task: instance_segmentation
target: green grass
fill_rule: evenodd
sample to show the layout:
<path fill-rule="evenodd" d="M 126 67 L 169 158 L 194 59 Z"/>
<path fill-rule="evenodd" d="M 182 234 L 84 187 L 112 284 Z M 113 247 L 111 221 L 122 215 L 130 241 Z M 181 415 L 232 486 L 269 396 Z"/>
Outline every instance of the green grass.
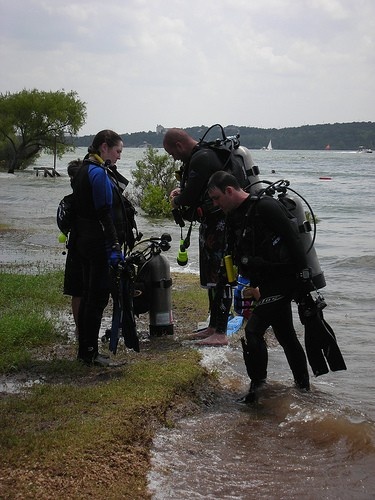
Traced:
<path fill-rule="evenodd" d="M 173 337 L 155 338 L 141 348 L 141 352 L 125 354 L 125 364 L 114 368 L 88 368 L 75 361 L 75 345 L 69 344 L 68 339 L 58 336 L 56 318 L 61 309 L 69 310 L 69 301 L 61 292 L 63 277 L 61 271 L 34 276 L 0 273 L 0 340 L 2 347 L 1 368 L 9 380 L 22 374 L 42 382 L 20 393 L 0 395 L 0 490 L 4 498 L 102 498 L 146 499 L 150 497 L 147 491 L 147 475 L 150 465 L 150 448 L 155 430 L 161 425 L 173 426 L 176 413 L 186 415 L 196 410 L 201 401 L 212 396 L 211 378 L 199 363 L 200 355 L 196 350 L 184 348 Z M 174 277 L 173 304 L 176 323 L 193 324 L 207 312 L 207 294 L 199 288 L 196 276 L 180 276 Z M 56 345 L 68 349 L 68 357 L 40 357 L 39 353 L 45 349 L 53 350 Z"/>
<path fill-rule="evenodd" d="M 28 459 L 33 461 L 39 458 L 42 449 L 45 456 L 74 447 L 76 455 L 78 448 L 86 448 L 92 439 L 99 445 L 106 448 L 105 442 L 115 433 L 121 432 L 121 439 L 126 440 L 133 434 L 134 428 L 122 429 L 123 420 L 133 419 L 135 413 L 143 424 L 144 419 L 139 416 L 140 408 L 147 419 L 147 414 L 160 421 L 165 420 L 165 411 L 177 392 L 189 391 L 192 380 L 198 380 L 203 372 L 196 362 L 198 358 L 196 352 L 169 353 L 151 360 L 141 361 L 116 371 L 116 377 L 89 385 L 79 385 L 79 375 L 75 383 L 65 384 L 35 386 L 27 397 L 14 397 L 0 403 L 4 411 L 1 424 L 0 443 L 3 452 L 6 448 L 12 453 L 6 457 L 2 452 L 0 461 L 3 465 L 13 457 L 17 461 L 21 458 L 26 446 Z M 15 427 L 18 431 L 16 437 L 14 431 Z"/>
<path fill-rule="evenodd" d="M 61 272 L 43 274 L 36 276 L 4 273 L 0 273 L 0 344 L 2 348 L 2 355 L 0 359 L 0 372 L 3 373 L 24 367 L 30 362 L 32 349 L 57 341 L 57 327 L 49 312 L 67 307 L 68 301 L 61 292 L 63 276 Z"/>
<path fill-rule="evenodd" d="M 198 353 L 191 350 L 182 350 L 177 352 L 160 354 L 122 368 L 113 379 L 100 380 L 101 370 L 96 370 L 95 383 L 81 385 L 79 377 L 75 383 L 58 385 L 43 385 L 33 388 L 28 395 L 21 397 L 10 397 L 0 401 L 0 485 L 2 491 L 23 498 L 49 498 L 67 492 L 69 498 L 147 498 L 147 475 L 150 457 L 149 452 L 155 430 L 160 425 L 173 426 L 173 414 L 169 411 L 179 402 L 184 401 L 185 415 L 192 411 L 186 402 L 197 399 L 197 392 L 207 378 L 199 363 Z"/>
<path fill-rule="evenodd" d="M 62 293 L 63 271 L 56 272 L 48 272 L 38 275 L 27 275 L 8 273 L 0 273 L 0 309 L 10 306 L 12 307 L 17 303 L 21 303 L 27 306 L 32 303 L 37 307 L 46 304 L 55 307 L 59 307 L 67 303 Z"/>

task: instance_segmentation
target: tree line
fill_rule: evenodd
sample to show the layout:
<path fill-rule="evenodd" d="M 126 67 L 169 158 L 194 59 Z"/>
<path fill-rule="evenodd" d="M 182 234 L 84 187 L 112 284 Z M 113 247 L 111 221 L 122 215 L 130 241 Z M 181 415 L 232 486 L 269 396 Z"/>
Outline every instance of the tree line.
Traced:
<path fill-rule="evenodd" d="M 24 90 L 13 94 L 8 92 L 0 95 L 0 167 L 7 169 L 9 173 L 25 168 L 34 162 L 41 152 L 53 153 L 55 158 L 61 158 L 64 153 L 78 146 L 88 147 L 92 142 L 94 135 L 76 137 L 86 120 L 86 104 L 79 99 L 77 93 L 73 91 L 44 92 L 36 89 Z M 239 136 L 241 144 L 251 150 L 265 148 L 271 139 L 274 149 L 307 150 L 331 149 L 336 150 L 355 150 L 362 146 L 369 149 L 375 149 L 375 122 L 354 122 L 350 123 L 321 124 L 279 129 L 265 129 L 232 125 L 225 126 L 226 136 Z M 143 147 L 162 148 L 164 127 L 157 125 L 157 131 L 126 133 L 122 134 L 125 147 Z M 209 127 L 202 125 L 184 129 L 193 137 L 198 140 L 204 136 Z M 206 140 L 212 140 L 222 137 L 219 128 L 212 129 Z"/>
<path fill-rule="evenodd" d="M 259 149 L 266 147 L 271 139 L 273 149 L 288 150 L 320 150 L 324 149 L 341 150 L 356 150 L 361 146 L 368 148 L 375 149 L 375 122 L 352 122 L 350 123 L 343 123 L 308 125 L 278 129 L 274 128 L 266 129 L 252 127 L 229 125 L 224 127 L 227 136 L 240 135 L 240 141 L 242 145 L 252 150 Z M 125 147 L 137 148 L 150 146 L 154 148 L 162 148 L 163 134 L 151 131 L 145 132 L 126 133 L 120 134 L 123 138 Z M 183 129 L 197 140 L 201 139 L 209 126 L 202 125 Z M 72 140 L 76 146 L 88 147 L 91 143 L 94 135 L 87 135 L 80 137 L 76 137 Z"/>

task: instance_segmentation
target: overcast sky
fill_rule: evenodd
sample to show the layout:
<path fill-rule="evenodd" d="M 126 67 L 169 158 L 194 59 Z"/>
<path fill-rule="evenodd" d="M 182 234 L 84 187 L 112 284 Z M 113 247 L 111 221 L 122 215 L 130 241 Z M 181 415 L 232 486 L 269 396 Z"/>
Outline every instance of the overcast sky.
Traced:
<path fill-rule="evenodd" d="M 87 106 L 87 122 L 78 135 L 93 134 L 104 128 L 110 128 L 120 133 L 155 130 L 156 125 L 184 127 L 214 124 L 278 128 L 310 124 L 361 121 L 375 121 L 375 0 L 99 0 L 0 0 L 0 42 L 1 64 L 0 93 L 15 92 L 25 89 L 76 91 Z"/>

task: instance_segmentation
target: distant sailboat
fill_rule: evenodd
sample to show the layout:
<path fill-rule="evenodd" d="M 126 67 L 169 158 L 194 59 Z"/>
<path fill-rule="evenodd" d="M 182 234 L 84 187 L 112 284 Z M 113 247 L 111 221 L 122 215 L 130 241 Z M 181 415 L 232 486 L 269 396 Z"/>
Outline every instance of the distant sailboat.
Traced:
<path fill-rule="evenodd" d="M 274 149 L 272 147 L 272 141 L 270 140 L 266 148 L 264 145 L 261 149 L 264 150 L 270 150 Z"/>

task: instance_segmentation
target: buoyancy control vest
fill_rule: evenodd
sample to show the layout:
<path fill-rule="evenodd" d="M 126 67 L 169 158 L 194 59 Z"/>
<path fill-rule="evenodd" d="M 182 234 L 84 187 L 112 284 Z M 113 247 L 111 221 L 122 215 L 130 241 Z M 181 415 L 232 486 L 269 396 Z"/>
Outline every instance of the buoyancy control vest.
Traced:
<path fill-rule="evenodd" d="M 110 168 L 104 164 L 94 161 L 91 159 L 83 160 L 83 164 L 72 181 L 74 204 L 77 218 L 76 223 L 78 228 L 81 233 L 87 233 L 91 239 L 97 238 L 99 240 L 111 240 L 115 239 L 121 244 L 127 244 L 125 250 L 134 248 L 133 247 L 138 235 L 135 220 L 135 210 L 130 201 L 123 196 L 123 190 L 127 182 L 125 178 L 115 170 Z M 98 199 L 94 200 L 92 182 L 92 175 L 95 168 L 103 169 L 105 182 L 101 183 L 96 193 Z M 107 211 L 110 216 L 111 222 L 106 216 L 109 225 L 113 225 L 114 230 L 113 234 L 108 234 L 108 228 L 103 227 L 102 211 Z M 107 228 L 107 236 L 104 234 Z"/>
<path fill-rule="evenodd" d="M 114 222 L 117 233 L 121 235 L 121 239 L 125 242 L 126 246 L 125 251 L 132 250 L 135 244 L 142 236 L 138 231 L 135 217 L 137 213 L 134 206 L 125 195 L 124 190 L 128 184 L 128 180 L 120 174 L 114 166 L 110 166 L 108 169 L 108 173 L 114 186 L 113 193 L 113 206 L 112 210 L 114 214 Z"/>
<path fill-rule="evenodd" d="M 86 234 L 90 236 L 90 239 L 95 239 L 104 241 L 105 237 L 102 226 L 99 221 L 97 208 L 95 204 L 91 181 L 90 180 L 90 168 L 96 167 L 103 169 L 103 175 L 104 173 L 104 167 L 98 163 L 88 160 L 84 160 L 82 166 L 75 176 L 72 182 L 74 204 L 76 213 L 76 225 L 80 234 Z M 103 183 L 101 197 L 102 198 L 106 197 L 105 190 L 109 190 L 109 184 Z"/>
<path fill-rule="evenodd" d="M 210 177 L 213 173 L 222 169 L 222 163 L 215 153 L 207 149 L 202 149 L 197 146 L 193 149 L 189 162 L 183 165 L 181 173 L 181 180 L 180 185 L 181 189 L 181 193 L 178 197 L 178 204 L 187 208 L 182 209 L 182 215 L 184 219 L 189 221 L 200 220 L 210 213 L 218 211 L 210 199 L 207 192 L 207 184 Z"/>
<path fill-rule="evenodd" d="M 242 188 L 251 194 L 255 194 L 262 189 L 259 177 L 259 168 L 255 165 L 250 152 L 246 147 L 240 145 L 240 135 L 232 136 L 226 136 L 224 129 L 220 124 L 216 124 L 209 127 L 198 143 L 196 148 L 203 149 L 209 149 L 215 152 L 222 164 L 222 169 L 233 175 L 237 180 Z M 216 127 L 220 129 L 221 137 L 211 141 L 205 140 L 206 136 Z"/>
<path fill-rule="evenodd" d="M 246 148 L 240 145 L 239 134 L 234 137 L 227 137 L 223 127 L 218 123 L 208 128 L 195 147 L 188 163 L 183 165 L 179 173 L 181 190 L 184 194 L 179 197 L 179 204 L 188 207 L 181 210 L 182 219 L 190 221 L 198 220 L 208 214 L 218 211 L 210 199 L 207 192 L 207 184 L 211 175 L 217 171 L 222 170 L 227 171 L 236 177 L 242 188 L 246 189 L 252 194 L 256 194 L 262 187 L 259 178 L 259 169 L 254 163 L 250 151 Z M 204 140 L 214 127 L 219 127 L 222 136 L 212 141 Z"/>
<path fill-rule="evenodd" d="M 275 282 L 284 283 L 297 276 L 298 272 L 306 267 L 305 253 L 298 234 L 290 221 L 290 215 L 286 209 L 278 200 L 266 195 L 259 197 L 249 196 L 238 209 L 230 214 L 227 219 L 228 243 L 228 249 L 233 255 L 234 260 L 240 274 L 250 279 L 252 286 L 256 287 L 262 282 Z"/>

